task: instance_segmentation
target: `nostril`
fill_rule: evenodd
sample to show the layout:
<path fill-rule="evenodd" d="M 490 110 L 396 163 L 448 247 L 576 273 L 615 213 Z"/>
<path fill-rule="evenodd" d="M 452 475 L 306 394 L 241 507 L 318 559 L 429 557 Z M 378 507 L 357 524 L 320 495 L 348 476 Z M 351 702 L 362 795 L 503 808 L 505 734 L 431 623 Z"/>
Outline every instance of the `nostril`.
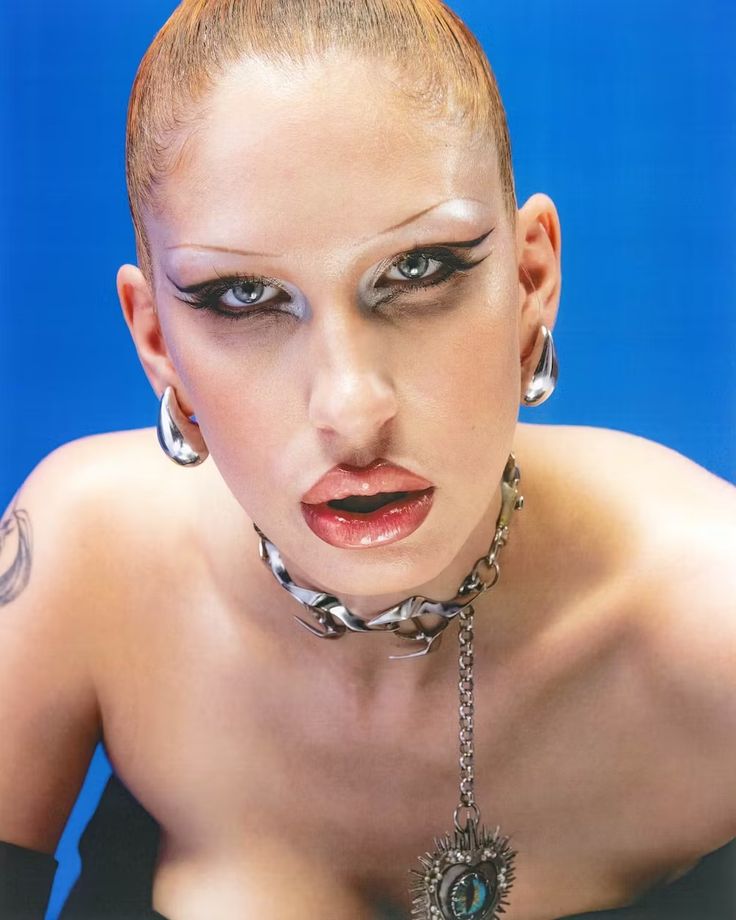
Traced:
<path fill-rule="evenodd" d="M 339 435 L 346 443 L 355 444 L 371 443 L 378 433 L 398 412 L 398 399 L 394 387 L 376 371 L 375 366 L 363 371 L 358 367 L 349 367 L 340 371 L 323 367 L 317 370 L 315 379 L 309 398 L 308 416 L 312 425 L 321 430 Z"/>

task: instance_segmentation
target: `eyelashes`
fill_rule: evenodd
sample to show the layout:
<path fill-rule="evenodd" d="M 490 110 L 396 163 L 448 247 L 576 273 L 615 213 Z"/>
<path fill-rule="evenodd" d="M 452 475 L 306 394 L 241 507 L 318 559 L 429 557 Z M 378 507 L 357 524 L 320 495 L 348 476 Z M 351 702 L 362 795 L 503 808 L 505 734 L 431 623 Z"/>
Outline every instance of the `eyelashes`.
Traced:
<path fill-rule="evenodd" d="M 441 266 L 441 270 L 430 275 L 428 279 L 412 280 L 408 278 L 402 282 L 387 285 L 389 292 L 378 300 L 377 306 L 382 306 L 394 300 L 407 291 L 421 290 L 443 284 L 458 275 L 467 274 L 470 270 L 483 261 L 487 256 L 475 261 L 444 247 L 429 247 L 422 249 L 416 249 L 402 254 L 389 263 L 388 269 L 393 268 L 413 257 L 417 257 L 436 262 Z M 383 289 L 385 285 L 380 285 L 378 289 Z"/>
<path fill-rule="evenodd" d="M 275 310 L 275 304 L 290 301 L 290 296 L 276 280 L 261 276 L 243 275 L 219 275 L 216 279 L 183 288 L 174 285 L 182 293 L 189 296 L 176 298 L 192 307 L 237 319 L 249 315 L 266 312 L 270 313 L 279 312 L 289 314 L 289 310 Z M 274 289 L 278 295 L 261 300 L 262 292 L 270 288 Z M 223 300 L 230 294 L 230 304 L 223 305 Z M 258 299 L 253 298 L 254 293 L 258 295 Z M 228 305 L 235 309 L 225 309 Z"/>
<path fill-rule="evenodd" d="M 185 287 L 179 287 L 170 277 L 169 280 L 181 295 L 175 298 L 191 307 L 235 320 L 266 314 L 276 314 L 298 318 L 300 310 L 286 309 L 292 298 L 277 279 L 247 274 L 226 275 Z M 443 285 L 459 275 L 466 274 L 486 258 L 472 260 L 460 251 L 479 244 L 491 231 L 470 242 L 420 247 L 404 252 L 385 263 L 372 288 L 379 294 L 372 302 L 371 307 L 381 307 L 404 295 Z M 398 266 L 413 261 L 416 272 L 416 262 L 437 263 L 437 268 L 427 274 L 407 277 Z M 395 270 L 399 275 L 380 283 L 387 273 Z"/>

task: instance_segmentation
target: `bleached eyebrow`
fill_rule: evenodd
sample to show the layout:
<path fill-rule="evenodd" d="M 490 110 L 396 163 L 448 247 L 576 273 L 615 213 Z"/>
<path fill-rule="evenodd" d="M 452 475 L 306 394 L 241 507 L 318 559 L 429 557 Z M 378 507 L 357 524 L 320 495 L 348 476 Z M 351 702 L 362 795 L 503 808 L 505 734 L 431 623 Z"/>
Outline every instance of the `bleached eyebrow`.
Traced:
<path fill-rule="evenodd" d="M 182 243 L 166 247 L 167 250 L 174 250 L 182 248 L 186 248 L 220 252 L 248 256 L 254 256 L 276 258 L 282 258 L 283 254 L 241 249 L 232 247 L 191 243 Z M 428 207 L 417 213 L 371 236 L 363 238 L 358 242 L 362 243 L 371 240 L 401 228 L 417 220 L 426 214 L 449 202 L 459 199 L 446 199 Z M 461 248 L 471 248 L 483 240 L 488 232 L 475 240 L 459 242 L 436 244 Z M 477 199 L 461 199 L 468 201 L 474 201 L 481 204 L 485 203 Z"/>
<path fill-rule="evenodd" d="M 271 253 L 260 251 L 244 250 L 231 247 L 193 243 L 182 243 L 166 247 L 166 251 L 184 248 L 198 249 L 251 256 L 262 256 L 280 258 L 282 254 Z"/>
<path fill-rule="evenodd" d="M 366 241 L 399 229 L 415 221 L 429 212 L 436 209 L 445 204 L 451 201 L 473 201 L 480 204 L 486 204 L 478 199 L 455 199 L 451 198 L 438 202 L 403 220 L 370 237 L 363 238 L 359 242 L 366 242 Z"/>

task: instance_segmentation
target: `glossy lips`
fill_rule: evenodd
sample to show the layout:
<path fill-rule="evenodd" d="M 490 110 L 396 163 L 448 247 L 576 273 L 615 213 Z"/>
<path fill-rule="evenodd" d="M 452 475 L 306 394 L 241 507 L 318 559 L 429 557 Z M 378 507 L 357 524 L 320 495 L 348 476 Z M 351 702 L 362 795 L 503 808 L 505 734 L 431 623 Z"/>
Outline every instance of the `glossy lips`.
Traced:
<path fill-rule="evenodd" d="M 333 468 L 303 495 L 301 507 L 305 522 L 319 538 L 336 547 L 353 548 L 388 544 L 404 538 L 416 530 L 426 518 L 432 506 L 434 488 L 432 483 L 409 471 L 384 460 L 378 460 L 363 468 L 341 465 Z M 343 500 L 351 496 L 368 497 L 380 493 L 408 493 L 399 496 L 373 511 L 362 512 L 332 507 L 327 502 Z"/>

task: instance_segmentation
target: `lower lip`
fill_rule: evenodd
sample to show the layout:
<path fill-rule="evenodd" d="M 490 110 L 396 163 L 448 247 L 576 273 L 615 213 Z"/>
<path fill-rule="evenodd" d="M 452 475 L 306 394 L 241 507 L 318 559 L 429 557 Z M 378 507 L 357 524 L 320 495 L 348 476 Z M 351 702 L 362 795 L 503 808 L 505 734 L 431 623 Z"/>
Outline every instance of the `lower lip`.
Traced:
<path fill-rule="evenodd" d="M 301 508 L 306 523 L 315 534 L 326 543 L 339 548 L 357 548 L 389 544 L 405 538 L 419 528 L 426 518 L 432 506 L 434 487 L 425 491 L 413 493 L 404 498 L 390 503 L 368 514 L 358 514 L 340 509 L 335 509 L 324 503 L 315 505 L 302 503 Z"/>

